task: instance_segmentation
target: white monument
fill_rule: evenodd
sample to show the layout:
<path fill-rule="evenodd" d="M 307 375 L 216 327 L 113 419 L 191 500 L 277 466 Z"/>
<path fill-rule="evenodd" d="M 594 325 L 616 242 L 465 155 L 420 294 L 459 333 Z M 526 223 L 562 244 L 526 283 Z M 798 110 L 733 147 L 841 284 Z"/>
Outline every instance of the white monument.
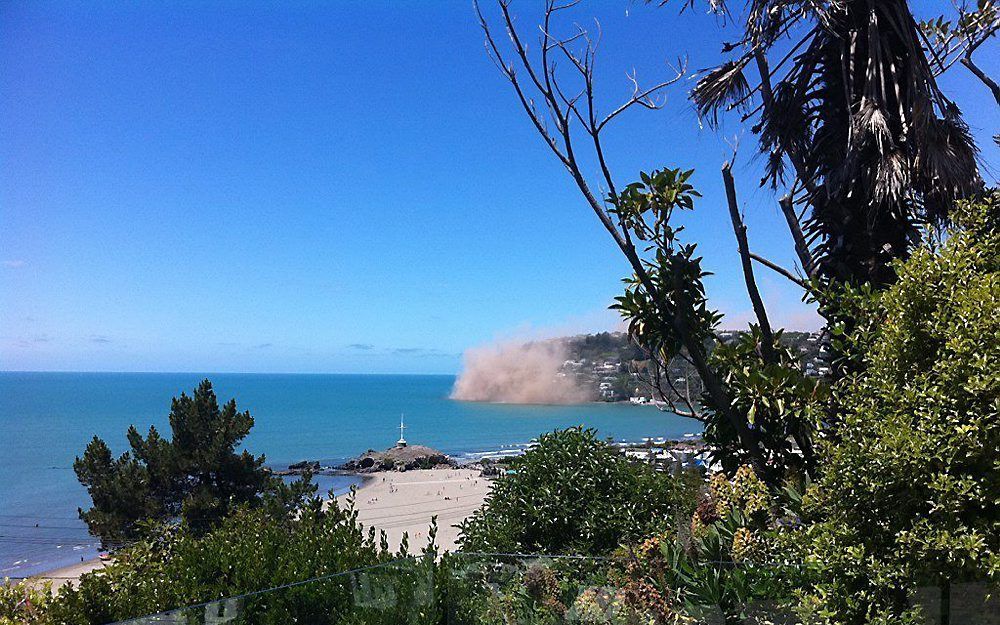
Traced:
<path fill-rule="evenodd" d="M 401 413 L 401 419 L 399 428 L 400 430 L 400 437 L 395 446 L 402 448 L 407 446 L 407 443 L 405 439 L 403 434 L 406 427 L 403 420 L 403 416 Z"/>

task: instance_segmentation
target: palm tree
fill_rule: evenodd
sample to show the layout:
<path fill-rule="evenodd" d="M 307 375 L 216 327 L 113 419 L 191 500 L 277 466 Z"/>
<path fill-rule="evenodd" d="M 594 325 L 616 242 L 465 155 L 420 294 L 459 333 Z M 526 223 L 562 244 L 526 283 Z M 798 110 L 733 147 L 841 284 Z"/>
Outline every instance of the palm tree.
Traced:
<path fill-rule="evenodd" d="M 977 149 L 957 106 L 941 92 L 924 48 L 925 38 L 905 0 L 749 0 L 741 40 L 725 47 L 734 58 L 699 79 L 691 98 L 708 123 L 716 122 L 720 110 L 743 109 L 745 120 L 752 119 L 767 161 L 764 183 L 790 188 L 790 197 L 782 204 L 805 272 L 830 279 L 888 285 L 895 277 L 890 261 L 907 255 L 923 224 L 940 224 L 955 201 L 974 192 L 982 186 L 976 162 Z M 752 62 L 758 71 L 759 84 L 751 89 L 744 72 Z M 713 10 L 729 15 L 721 0 L 710 1 Z"/>

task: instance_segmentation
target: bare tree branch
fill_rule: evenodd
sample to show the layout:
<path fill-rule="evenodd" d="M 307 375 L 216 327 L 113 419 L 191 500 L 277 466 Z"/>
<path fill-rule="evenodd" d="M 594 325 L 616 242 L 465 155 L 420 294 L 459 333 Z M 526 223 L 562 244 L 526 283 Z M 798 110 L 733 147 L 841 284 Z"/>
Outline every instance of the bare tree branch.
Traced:
<path fill-rule="evenodd" d="M 807 276 L 812 277 L 815 275 L 816 267 L 808 244 L 801 225 L 801 216 L 797 215 L 794 208 L 793 200 L 791 195 L 787 195 L 779 200 L 779 205 L 786 220 L 787 225 L 792 236 L 795 250 L 803 270 Z"/>
<path fill-rule="evenodd" d="M 765 258 L 754 253 L 750 253 L 750 258 L 755 261 L 788 279 L 805 290 L 809 291 L 811 288 L 809 284 L 788 270 L 780 266 Z"/>
<path fill-rule="evenodd" d="M 670 404 L 672 411 L 683 416 L 704 421 L 704 414 L 696 409 L 690 397 L 690 385 L 687 384 L 686 392 L 682 395 L 676 387 L 670 377 L 668 369 L 665 377 L 667 385 L 677 398 L 684 402 L 686 410 L 678 411 L 675 400 L 671 398 L 667 398 L 660 384 L 662 377 L 658 371 L 656 375 L 657 383 L 656 387 L 661 396 L 662 400 Z"/>
<path fill-rule="evenodd" d="M 980 68 L 976 65 L 972 59 L 971 51 L 961 58 L 961 63 L 982 82 L 990 89 L 998 105 L 1000 105 L 1000 86 Z"/>
<path fill-rule="evenodd" d="M 686 71 L 687 61 L 683 60 L 679 69 L 675 69 L 675 76 L 654 86 L 644 90 L 640 90 L 634 71 L 632 75 L 627 75 L 634 86 L 632 97 L 627 101 L 606 116 L 595 128 L 598 132 L 613 119 L 633 106 L 638 105 L 651 110 L 655 110 L 662 107 L 662 104 L 657 104 L 650 99 L 650 96 L 677 82 L 682 78 Z"/>
<path fill-rule="evenodd" d="M 485 34 L 488 52 L 492 53 L 491 57 L 514 88 L 516 94 L 523 108 L 539 133 L 556 156 L 565 166 L 569 167 L 569 161 L 564 153 L 559 148 L 554 138 L 549 133 L 544 122 L 538 114 L 531 100 L 525 95 L 513 66 L 505 62 L 497 44 L 480 9 L 478 2 L 474 2 L 474 6 L 480 21 L 481 26 Z"/>
<path fill-rule="evenodd" d="M 764 304 L 755 280 L 746 233 L 746 227 L 743 221 L 739 210 L 734 180 L 731 171 L 731 162 L 726 162 L 722 168 L 722 173 L 732 225 L 737 240 L 746 289 L 759 325 L 762 340 L 761 349 L 761 355 L 764 361 L 772 364 L 776 362 L 774 351 L 774 337 Z"/>
<path fill-rule="evenodd" d="M 579 36 L 587 42 L 582 59 L 572 54 L 564 40 L 551 36 L 551 16 L 557 11 L 570 7 L 573 3 L 557 5 L 551 0 L 547 1 L 542 24 L 542 40 L 538 67 L 533 64 L 514 24 L 514 19 L 509 9 L 510 0 L 498 0 L 507 34 L 520 65 L 527 74 L 534 89 L 544 101 L 555 123 L 556 134 L 550 133 L 525 91 L 511 63 L 506 63 L 477 1 L 473 2 L 487 40 L 488 48 L 496 57 L 508 81 L 512 83 L 519 100 L 535 127 L 566 168 L 590 207 L 626 258 L 642 288 L 653 302 L 663 301 L 665 297 L 651 278 L 621 216 L 615 225 L 604 203 L 596 197 L 577 160 L 576 147 L 571 131 L 572 120 L 580 121 L 591 138 L 606 182 L 613 193 L 614 187 L 599 136 L 608 123 L 635 105 L 652 110 L 659 107 L 651 98 L 656 93 L 679 80 L 683 74 L 683 68 L 672 78 L 647 89 L 640 89 L 634 75 L 629 76 L 634 85 L 631 98 L 597 123 L 594 103 L 593 74 L 593 44 L 586 34 Z M 768 471 L 758 436 L 749 426 L 745 415 L 738 412 L 719 374 L 709 364 L 706 349 L 683 315 L 679 311 L 663 313 L 682 343 L 718 413 L 730 423 L 759 474 L 766 475 Z M 549 62 L 548 53 L 554 48 L 560 49 L 582 75 L 588 108 L 587 115 L 580 114 L 576 99 L 565 97 L 557 87 L 554 64 Z"/>

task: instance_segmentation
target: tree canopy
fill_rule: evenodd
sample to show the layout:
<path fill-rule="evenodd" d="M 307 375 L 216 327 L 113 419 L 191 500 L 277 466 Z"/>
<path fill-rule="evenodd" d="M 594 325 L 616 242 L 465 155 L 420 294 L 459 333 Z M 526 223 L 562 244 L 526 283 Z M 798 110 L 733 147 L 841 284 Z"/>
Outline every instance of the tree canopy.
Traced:
<path fill-rule="evenodd" d="M 686 505 L 693 506 L 696 476 L 676 478 L 655 471 L 652 467 L 626 458 L 616 447 L 598 439 L 592 429 L 571 428 L 541 435 L 535 447 L 510 462 L 508 474 L 498 479 L 484 505 L 461 525 L 460 546 L 465 551 L 499 552 L 600 554 L 609 552 L 624 540 L 647 535 L 680 517 L 688 518 L 690 512 L 680 510 Z"/>
<path fill-rule="evenodd" d="M 208 529 L 241 505 L 259 506 L 267 502 L 284 511 L 316 490 L 307 481 L 289 487 L 264 467 L 265 457 L 235 451 L 253 427 L 254 420 L 248 411 L 239 412 L 234 399 L 220 407 L 210 381 L 205 379 L 189 397 L 185 392 L 172 400 L 169 418 L 171 439 L 163 438 L 154 426 L 144 438 L 133 425 L 127 434 L 130 450 L 115 458 L 107 444 L 96 436 L 74 463 L 74 470 L 92 498 L 93 507 L 79 513 L 91 531 L 109 545 L 131 540 L 142 534 L 142 522 L 183 520 L 195 533 Z"/>
<path fill-rule="evenodd" d="M 862 299 L 866 322 L 847 342 L 867 363 L 864 369 L 838 383 L 833 395 L 844 411 L 837 437 L 825 443 L 823 477 L 807 494 L 804 507 L 806 558 L 824 572 L 811 597 L 838 620 L 853 622 L 882 615 L 891 620 L 906 610 L 906 590 L 917 584 L 950 586 L 951 582 L 1000 579 L 1000 380 L 1000 194 L 993 192 L 982 201 L 961 203 L 954 214 L 955 225 L 939 243 L 922 247 L 907 262 L 898 264 L 899 281 L 883 294 L 850 291 L 845 298 Z"/>

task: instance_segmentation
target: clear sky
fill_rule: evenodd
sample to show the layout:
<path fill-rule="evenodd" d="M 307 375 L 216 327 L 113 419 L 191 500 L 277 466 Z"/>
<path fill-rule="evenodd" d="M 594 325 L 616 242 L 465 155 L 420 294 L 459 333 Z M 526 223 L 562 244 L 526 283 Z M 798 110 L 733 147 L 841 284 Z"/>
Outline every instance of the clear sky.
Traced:
<path fill-rule="evenodd" d="M 535 135 L 505 82 L 487 59 L 470 2 L 355 2 L 2 2 L 0 18 L 0 369 L 149 371 L 454 372 L 465 348 L 501 337 L 614 329 L 617 318 L 606 310 L 628 269 L 564 172 Z M 631 113 L 608 135 L 608 150 L 618 180 L 664 165 L 694 168 L 703 198 L 687 229 L 714 273 L 709 294 L 734 328 L 749 317 L 718 172 L 731 150 L 725 139 L 739 138 L 741 158 L 736 171 L 754 249 L 790 266 L 790 245 L 772 194 L 755 186 L 754 138 L 733 123 L 720 133 L 700 128 L 686 97 L 689 82 L 674 88 L 664 111 Z M 693 70 L 715 63 L 722 36 L 714 19 L 628 0 L 583 3 L 571 19 L 599 16 L 603 29 L 598 75 L 605 109 L 630 94 L 624 72 L 635 67 L 642 82 L 670 75 L 665 62 L 687 52 Z M 958 69 L 943 82 L 964 109 L 988 161 L 996 163 L 997 113 L 987 91 Z M 817 327 L 816 317 L 779 278 L 761 276 L 777 321 L 796 329 Z M 526 25 L 533 24 L 539 2 L 521 0 L 514 5 Z M 994 43 L 981 53 L 981 65 L 999 67 Z M 914 2 L 921 10 L 948 3 Z"/>

